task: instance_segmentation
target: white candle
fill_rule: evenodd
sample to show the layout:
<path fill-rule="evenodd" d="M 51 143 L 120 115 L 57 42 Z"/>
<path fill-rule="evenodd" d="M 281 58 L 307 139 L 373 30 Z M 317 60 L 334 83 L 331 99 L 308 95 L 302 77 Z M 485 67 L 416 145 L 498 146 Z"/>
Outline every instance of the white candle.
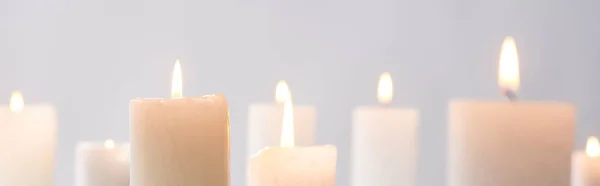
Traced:
<path fill-rule="evenodd" d="M 369 107 L 359 107 L 354 111 L 352 143 L 351 186 L 416 186 L 417 142 L 418 110 L 414 109 L 404 109 L 385 106 L 379 106 Z M 392 82 L 389 74 L 383 73 L 380 79 L 378 95 L 380 103 L 387 104 L 392 99 Z"/>
<path fill-rule="evenodd" d="M 585 151 L 577 151 L 573 153 L 572 162 L 572 182 L 571 186 L 600 186 L 600 145 L 598 141 L 595 137 L 589 137 L 587 143 Z"/>
<path fill-rule="evenodd" d="M 294 147 L 293 106 L 289 97 L 284 104 L 284 111 L 281 141 L 281 147 L 275 147 L 267 148 L 261 151 L 254 157 L 249 160 L 249 186 L 335 186 L 335 172 L 337 157 L 337 149 L 333 146 L 321 146 L 299 147 Z"/>
<path fill-rule="evenodd" d="M 14 92 L 12 96 L 10 106 L 0 107 L 0 148 L 3 150 L 0 153 L 0 185 L 15 186 L 49 186 L 54 185 L 54 165 L 57 127 L 57 117 L 54 108 L 50 105 L 24 105 L 22 97 L 19 92 Z"/>
<path fill-rule="evenodd" d="M 289 90 L 285 81 L 281 81 L 277 84 L 276 91 L 276 99 L 277 103 L 268 103 L 250 104 L 249 109 L 248 136 L 247 147 L 247 157 L 250 157 L 254 155 L 260 150 L 266 147 L 278 145 L 281 137 L 281 122 L 283 118 L 283 106 L 282 104 L 289 95 Z M 299 146 L 307 146 L 314 145 L 315 141 L 316 109 L 314 106 L 308 105 L 302 105 L 293 107 L 294 120 L 295 144 Z"/>
<path fill-rule="evenodd" d="M 449 186 L 501 186 L 516 185 L 557 186 L 570 185 L 570 158 L 573 145 L 575 113 L 573 105 L 567 103 L 531 101 L 465 101 L 455 100 L 450 102 L 449 109 L 449 153 L 448 178 Z M 514 40 L 508 36 L 505 40 L 500 61 L 500 85 L 513 100 L 519 85 L 517 52 Z"/>
<path fill-rule="evenodd" d="M 129 175 L 130 171 L 129 154 L 129 144 L 117 144 L 112 140 L 108 140 L 103 143 L 83 142 L 78 143 L 76 150 L 76 158 L 75 167 L 76 173 L 75 180 L 76 186 L 129 186 L 130 182 Z"/>
<path fill-rule="evenodd" d="M 230 145 L 228 108 L 225 96 L 218 94 L 199 97 L 181 98 L 181 70 L 178 62 L 176 64 L 173 81 L 172 99 L 135 99 L 131 103 L 131 186 L 229 186 L 229 149 Z"/>

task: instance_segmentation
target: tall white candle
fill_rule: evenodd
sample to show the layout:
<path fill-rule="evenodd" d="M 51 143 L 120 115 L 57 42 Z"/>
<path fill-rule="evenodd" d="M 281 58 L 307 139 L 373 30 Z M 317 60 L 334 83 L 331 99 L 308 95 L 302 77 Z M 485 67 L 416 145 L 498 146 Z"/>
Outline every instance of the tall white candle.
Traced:
<path fill-rule="evenodd" d="M 293 106 L 289 98 L 284 105 L 284 111 L 281 141 L 281 147 L 269 147 L 261 151 L 249 160 L 249 170 L 248 174 L 249 182 L 249 186 L 335 186 L 335 172 L 337 157 L 337 149 L 333 146 L 322 146 L 294 147 Z"/>
<path fill-rule="evenodd" d="M 500 62 L 500 85 L 513 102 L 505 101 L 472 101 L 454 100 L 449 103 L 449 153 L 448 178 L 449 186 L 506 186 L 511 185 L 564 186 L 570 184 L 570 165 L 574 134 L 575 110 L 573 105 L 567 103 L 531 101 L 515 101 L 514 97 L 519 85 L 517 52 L 514 40 L 509 37 L 504 41 Z"/>
<path fill-rule="evenodd" d="M 173 99 L 136 99 L 131 102 L 131 186 L 229 186 L 230 182 L 229 157 L 230 150 L 229 121 L 228 109 L 225 96 L 220 94 L 186 98 L 181 98 L 181 73 L 179 63 L 176 63 L 172 95 Z"/>
<path fill-rule="evenodd" d="M 571 178 L 572 182 L 571 186 L 600 186 L 600 145 L 597 138 L 593 137 L 589 137 L 587 143 L 585 151 L 577 151 L 573 153 L 572 162 L 572 176 Z"/>
<path fill-rule="evenodd" d="M 279 81 L 276 87 L 276 103 L 265 103 L 251 104 L 249 107 L 249 111 L 247 151 L 247 157 L 250 157 L 254 155 L 260 150 L 266 147 L 278 145 L 281 137 L 281 122 L 283 118 L 283 107 L 282 103 L 287 99 L 289 92 L 288 85 L 283 81 Z M 299 146 L 307 146 L 314 145 L 315 141 L 316 109 L 313 105 L 301 105 L 293 107 L 294 120 L 295 144 Z"/>
<path fill-rule="evenodd" d="M 352 145 L 351 186 L 416 186 L 417 147 L 417 129 L 419 117 L 417 109 L 404 109 L 385 106 L 377 106 L 369 107 L 365 106 L 356 108 L 354 112 L 353 126 Z M 386 104 L 391 101 L 392 95 L 392 82 L 391 77 L 388 73 L 384 73 L 380 78 L 378 92 L 378 97 L 381 104 Z"/>
<path fill-rule="evenodd" d="M 103 143 L 87 142 L 79 142 L 76 148 L 75 177 L 75 186 L 129 186 L 130 182 L 129 171 L 130 167 L 129 158 L 129 144 L 117 144 L 112 140 L 108 140 Z"/>
<path fill-rule="evenodd" d="M 15 186 L 49 186 L 54 185 L 54 166 L 57 126 L 57 118 L 55 110 L 51 105 L 24 105 L 21 92 L 14 92 L 12 96 L 10 106 L 0 107 L 0 148 L 3 150 L 0 153 L 0 185 Z"/>

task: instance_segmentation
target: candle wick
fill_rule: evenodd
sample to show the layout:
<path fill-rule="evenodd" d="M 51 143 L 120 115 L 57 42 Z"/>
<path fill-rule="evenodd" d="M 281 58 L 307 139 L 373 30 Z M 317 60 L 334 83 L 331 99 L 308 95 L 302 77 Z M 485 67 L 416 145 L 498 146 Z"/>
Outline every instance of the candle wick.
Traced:
<path fill-rule="evenodd" d="M 504 94 L 511 102 L 516 102 L 517 100 L 517 95 L 514 91 L 510 90 L 506 90 L 505 89 Z"/>

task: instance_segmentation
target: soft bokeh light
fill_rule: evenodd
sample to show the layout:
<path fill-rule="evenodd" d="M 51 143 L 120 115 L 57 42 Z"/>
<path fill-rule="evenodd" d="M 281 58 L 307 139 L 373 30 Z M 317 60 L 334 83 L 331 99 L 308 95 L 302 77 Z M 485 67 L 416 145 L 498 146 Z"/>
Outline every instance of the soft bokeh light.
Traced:
<path fill-rule="evenodd" d="M 22 96 L 21 92 L 17 91 L 14 91 L 11 96 L 10 101 L 10 111 L 17 113 L 21 112 L 23 110 L 24 106 L 23 96 Z"/>
<path fill-rule="evenodd" d="M 115 144 L 114 140 L 110 139 L 107 139 L 104 143 L 104 147 L 108 149 L 113 149 L 115 148 Z"/>
<path fill-rule="evenodd" d="M 378 84 L 378 97 L 377 97 L 380 104 L 386 104 L 390 102 L 392 100 L 393 96 L 393 85 L 391 75 L 387 72 L 385 72 L 381 74 Z"/>
<path fill-rule="evenodd" d="M 519 62 L 518 54 L 515 40 L 511 36 L 507 36 L 504 41 L 502 45 L 501 53 L 499 63 L 499 87 L 503 90 L 511 91 L 516 93 L 518 90 L 520 85 Z"/>
<path fill-rule="evenodd" d="M 590 157 L 596 157 L 600 156 L 600 143 L 596 137 L 589 137 L 586 144 L 586 154 Z"/>
<path fill-rule="evenodd" d="M 276 86 L 276 90 L 275 97 L 277 103 L 284 103 L 288 100 L 290 99 L 290 92 L 289 88 L 287 84 L 284 80 L 280 80 L 277 84 Z"/>
<path fill-rule="evenodd" d="M 181 65 L 178 59 L 177 59 L 175 64 L 174 66 L 172 78 L 172 84 L 171 97 L 174 98 L 179 98 L 183 97 L 182 90 L 183 92 L 182 85 L 182 74 Z"/>

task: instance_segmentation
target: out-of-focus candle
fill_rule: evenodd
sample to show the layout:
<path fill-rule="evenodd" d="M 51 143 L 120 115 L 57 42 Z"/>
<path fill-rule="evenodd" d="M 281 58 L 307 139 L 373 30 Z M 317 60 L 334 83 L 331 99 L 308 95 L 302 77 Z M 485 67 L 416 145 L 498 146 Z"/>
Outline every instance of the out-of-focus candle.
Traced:
<path fill-rule="evenodd" d="M 79 142 L 76 148 L 76 174 L 75 179 L 76 186 L 129 186 L 130 183 L 129 144 L 117 144 L 112 140 L 108 139 L 104 143 L 86 142 Z"/>
<path fill-rule="evenodd" d="M 397 108 L 386 106 L 392 99 L 393 91 L 392 80 L 389 73 L 383 73 L 380 78 L 378 89 L 378 99 L 381 105 L 379 106 L 365 106 L 356 108 L 354 112 L 352 143 L 353 147 L 352 160 L 352 167 L 351 186 L 416 186 L 417 142 L 417 129 L 419 117 L 417 109 L 409 109 Z"/>
<path fill-rule="evenodd" d="M 551 101 L 516 101 L 516 92 L 519 86 L 518 56 L 515 42 L 511 37 L 507 37 L 503 44 L 500 61 L 500 88 L 512 101 L 474 101 L 454 100 L 449 103 L 449 157 L 448 176 L 449 186 L 515 186 L 519 185 L 540 186 L 564 186 L 570 184 L 570 175 L 571 151 L 573 146 L 575 113 L 574 107 L 570 104 Z"/>
<path fill-rule="evenodd" d="M 222 94 L 208 95 L 200 97 L 182 98 L 181 68 L 178 61 L 175 67 L 173 81 L 172 99 L 136 99 L 131 102 L 131 127 L 131 186 L 228 186 L 230 182 L 229 158 L 230 152 L 229 117 L 226 99 Z"/>
<path fill-rule="evenodd" d="M 294 147 L 294 129 L 293 108 L 291 98 L 287 99 L 284 104 L 284 108 L 281 141 L 280 147 L 270 147 L 263 150 L 249 160 L 249 186 L 335 186 L 335 172 L 337 157 L 337 149 L 333 146 L 320 146 Z"/>
<path fill-rule="evenodd" d="M 600 144 L 597 138 L 593 137 L 588 137 L 587 143 L 585 151 L 577 151 L 573 153 L 572 162 L 572 182 L 571 186 L 600 186 Z"/>
<path fill-rule="evenodd" d="M 54 185 L 54 166 L 57 125 L 57 118 L 55 110 L 51 105 L 25 105 L 21 92 L 13 92 L 9 106 L 0 107 L 0 147 L 3 151 L 0 154 L 0 185 L 15 186 L 49 186 Z"/>
<path fill-rule="evenodd" d="M 278 145 L 281 138 L 281 132 L 282 126 L 281 122 L 283 118 L 283 103 L 290 95 L 290 91 L 286 82 L 284 81 L 279 81 L 276 87 L 276 103 L 265 103 L 251 104 L 249 108 L 247 152 L 247 157 L 250 157 L 254 155 L 260 150 L 266 147 Z M 300 105 L 293 107 L 295 144 L 298 146 L 307 146 L 314 145 L 315 141 L 316 109 L 313 105 Z"/>

